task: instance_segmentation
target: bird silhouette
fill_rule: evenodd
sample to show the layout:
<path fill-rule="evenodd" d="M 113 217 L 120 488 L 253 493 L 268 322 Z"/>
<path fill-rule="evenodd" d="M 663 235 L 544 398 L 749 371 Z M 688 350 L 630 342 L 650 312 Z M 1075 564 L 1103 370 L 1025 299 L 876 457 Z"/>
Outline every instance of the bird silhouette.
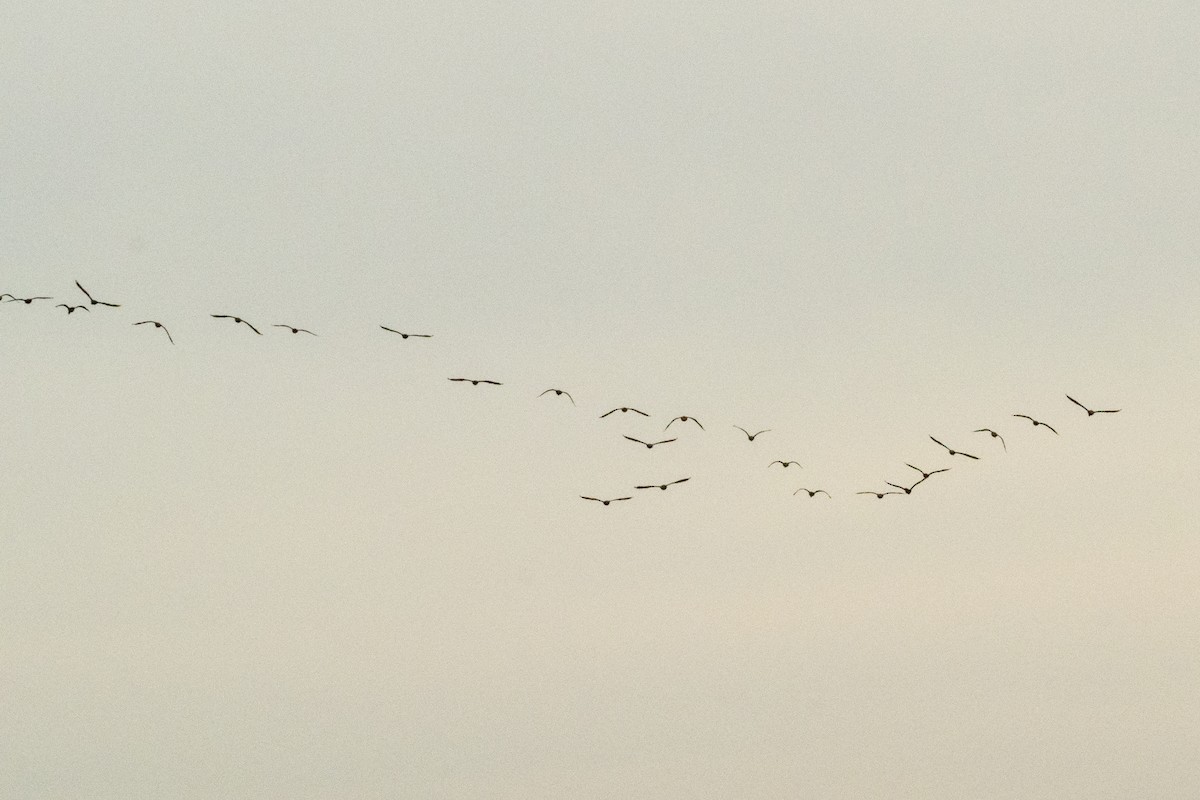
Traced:
<path fill-rule="evenodd" d="M 469 382 L 473 385 L 486 384 L 499 386 L 503 384 L 494 380 L 480 379 L 458 378 L 449 378 L 448 380 L 455 382 Z"/>
<path fill-rule="evenodd" d="M 1000 440 L 1003 448 L 1006 452 L 1006 444 L 1004 438 L 997 432 L 993 430 L 988 428 L 978 429 L 972 432 L 984 432 L 990 434 L 991 438 L 996 438 Z"/>
<path fill-rule="evenodd" d="M 1037 420 L 1030 416 L 1022 414 L 1013 414 L 1012 416 L 1030 420 L 1035 428 L 1039 426 L 1047 427 L 1052 432 L 1056 435 L 1058 435 L 1056 429 L 1046 423 Z"/>
<path fill-rule="evenodd" d="M 704 427 L 696 417 L 683 416 L 677 416 L 670 421 L 664 428 L 665 431 L 674 421 L 680 421 L 684 423 L 691 421 L 695 423 L 699 427 L 704 431 Z"/>
<path fill-rule="evenodd" d="M 174 345 L 173 338 L 168 329 L 160 322 L 152 320 L 147 320 L 133 323 L 133 326 L 145 325 L 146 324 L 151 324 L 155 326 L 155 328 L 161 329 L 168 337 L 169 341 Z"/>
<path fill-rule="evenodd" d="M 951 456 L 960 455 L 970 458 L 974 460 L 979 460 L 978 457 L 962 451 L 956 451 L 930 435 L 930 437 L 933 441 L 947 450 Z"/>
<path fill-rule="evenodd" d="M 1121 409 L 1091 409 L 1073 398 L 1069 395 L 1065 395 L 1067 399 L 1087 412 L 1087 415 L 1090 417 L 1098 413 L 1118 413 Z"/>
<path fill-rule="evenodd" d="M 739 426 L 734 425 L 734 427 L 742 431 L 747 436 L 749 441 L 752 442 L 754 441 L 756 437 L 763 433 L 771 431 L 770 429 L 766 429 L 758 431 L 752 434 L 745 429 Z"/>
<path fill-rule="evenodd" d="M 87 297 L 92 306 L 100 305 L 115 308 L 120 307 L 120 304 L 118 304 L 96 300 L 76 279 L 75 284 Z"/>
<path fill-rule="evenodd" d="M 873 495 L 880 499 L 887 495 L 899 495 L 902 493 L 898 491 L 874 492 L 876 491 L 861 491 L 855 493 L 861 495 Z"/>
<path fill-rule="evenodd" d="M 805 488 L 801 487 L 794 492 L 793 495 L 794 496 L 800 492 L 806 492 L 810 498 L 814 497 L 816 494 L 821 493 L 825 494 L 828 498 L 832 498 L 831 497 L 828 492 L 822 489 L 812 490 Z"/>
<path fill-rule="evenodd" d="M 769 467 L 775 464 L 779 464 L 785 468 L 789 467 L 790 465 L 794 465 L 798 467 L 803 468 L 799 462 L 791 461 L 776 460 L 771 462 L 768 466 Z"/>
<path fill-rule="evenodd" d="M 432 338 L 432 335 L 428 334 L 418 334 L 401 332 L 382 325 L 378 326 L 383 330 L 400 335 L 404 339 L 411 338 Z"/>
<path fill-rule="evenodd" d="M 62 307 L 66 309 L 68 315 L 72 314 L 74 311 L 79 310 L 90 311 L 89 307 L 85 305 L 72 305 L 61 303 L 54 307 Z"/>
<path fill-rule="evenodd" d="M 211 314 L 210 316 L 214 318 L 228 319 L 232 319 L 235 324 L 244 324 L 257 334 L 262 335 L 260 331 L 255 326 L 243 319 L 237 316 L 222 314 Z"/>
<path fill-rule="evenodd" d="M 300 328 L 285 324 L 273 324 L 272 327 L 279 327 L 289 329 L 292 334 L 304 333 L 316 336 L 317 334 L 308 329 Z"/>
<path fill-rule="evenodd" d="M 0 295 L 0 298 L 7 296 L 9 299 L 2 302 L 20 302 L 28 305 L 37 300 L 48 300 L 54 298 L 47 296 L 37 296 L 26 298 L 17 297 L 7 293 L 4 295 Z"/>
<path fill-rule="evenodd" d="M 906 462 L 906 465 L 922 474 L 922 479 L 926 479 L 932 475 L 948 471 L 951 469 L 949 468 L 944 468 L 935 470 L 928 472 L 925 471 L 920 468 Z"/>
<path fill-rule="evenodd" d="M 572 405 L 576 405 L 575 402 L 569 392 L 559 389 L 547 389 L 538 395 L 538 398 L 552 392 L 557 396 L 567 396 Z"/>
<path fill-rule="evenodd" d="M 907 487 L 890 482 L 885 481 L 888 485 L 900 490 L 907 495 L 911 494 L 914 488 L 926 480 L 924 477 Z"/>
<path fill-rule="evenodd" d="M 623 413 L 632 412 L 639 414 L 645 417 L 650 417 L 647 413 L 631 407 L 617 407 L 601 415 L 600 418 L 604 418 L 615 412 L 619 411 Z"/>
<path fill-rule="evenodd" d="M 612 502 L 627 500 L 631 499 L 631 497 L 620 497 L 607 499 L 603 499 L 586 496 L 580 496 L 582 499 L 595 501 L 607 506 Z"/>
<path fill-rule="evenodd" d="M 657 445 L 676 441 L 676 438 L 658 441 L 651 443 L 643 441 L 627 435 L 623 437 L 637 443 L 644 445 L 649 449 L 650 449 Z"/>
<path fill-rule="evenodd" d="M 681 483 L 690 480 L 690 476 L 670 482 L 657 485 L 641 485 L 634 487 L 637 489 L 649 489 L 658 488 L 661 490 L 665 491 L 669 486 Z"/>

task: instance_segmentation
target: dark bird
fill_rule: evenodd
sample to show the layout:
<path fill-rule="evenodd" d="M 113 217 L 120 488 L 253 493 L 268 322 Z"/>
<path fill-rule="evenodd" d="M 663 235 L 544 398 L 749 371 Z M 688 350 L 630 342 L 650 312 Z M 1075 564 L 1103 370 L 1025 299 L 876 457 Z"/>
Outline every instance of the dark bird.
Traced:
<path fill-rule="evenodd" d="M 92 306 L 99 305 L 115 308 L 120 307 L 120 304 L 116 304 L 97 300 L 93 298 L 91 294 L 76 280 L 75 285 L 86 295 Z"/>
<path fill-rule="evenodd" d="M 885 481 L 888 485 L 900 490 L 907 495 L 911 494 L 915 487 L 926 480 L 926 478 L 922 478 L 910 486 L 907 487 L 890 482 Z"/>
<path fill-rule="evenodd" d="M 796 490 L 793 494 L 794 496 L 800 492 L 806 492 L 810 498 L 814 497 L 816 493 L 822 493 L 831 498 L 828 492 L 822 489 L 814 490 L 810 490 L 802 487 L 802 488 Z"/>
<path fill-rule="evenodd" d="M 951 456 L 957 455 L 961 455 L 975 460 L 979 460 L 978 457 L 965 452 L 955 450 L 946 445 L 930 435 L 930 437 L 933 441 L 947 450 Z"/>
<path fill-rule="evenodd" d="M 749 441 L 752 442 L 754 441 L 756 437 L 765 432 L 769 432 L 770 429 L 766 429 L 758 431 L 752 434 L 745 429 L 735 425 L 734 427 L 742 431 L 747 436 Z"/>
<path fill-rule="evenodd" d="M 690 476 L 667 483 L 658 485 L 641 485 L 634 487 L 637 489 L 647 489 L 658 488 L 665 491 L 669 486 L 681 483 L 690 480 Z"/>
<path fill-rule="evenodd" d="M 619 411 L 623 413 L 632 411 L 645 417 L 649 416 L 647 413 L 631 407 L 617 407 L 601 415 L 600 418 L 604 418 L 613 413 Z"/>
<path fill-rule="evenodd" d="M 220 314 L 211 314 L 210 316 L 214 318 L 225 318 L 232 319 L 237 324 L 244 324 L 257 334 L 262 335 L 258 329 L 250 323 L 245 320 L 235 316 Z"/>
<path fill-rule="evenodd" d="M 404 340 L 411 337 L 416 338 L 432 338 L 432 335 L 428 334 L 423 334 L 407 333 L 398 331 L 385 326 L 380 325 L 380 329 L 400 335 Z"/>
<path fill-rule="evenodd" d="M 1066 395 L 1067 399 L 1087 412 L 1088 417 L 1098 413 L 1118 413 L 1121 409 L 1091 409 L 1081 403 L 1070 396 Z"/>
<path fill-rule="evenodd" d="M 916 466 L 906 463 L 906 465 L 922 474 L 924 480 L 934 474 L 936 474 L 950 470 L 950 468 L 943 468 L 927 472 Z"/>
<path fill-rule="evenodd" d="M 66 309 L 68 315 L 72 314 L 75 311 L 81 309 L 90 313 L 89 307 L 84 305 L 72 305 L 61 303 L 54 307 L 62 307 Z"/>
<path fill-rule="evenodd" d="M 607 507 L 611 502 L 627 500 L 631 499 L 631 497 L 620 497 L 608 499 L 603 499 L 586 496 L 580 496 L 582 499 L 596 501 L 601 503 Z"/>
<path fill-rule="evenodd" d="M 283 324 L 273 324 L 272 327 L 277 327 L 286 328 L 290 330 L 292 334 L 302 333 L 301 332 L 316 336 L 316 334 L 310 330 L 305 329 Z"/>
<path fill-rule="evenodd" d="M 173 338 L 168 329 L 160 322 L 152 320 L 147 320 L 139 322 L 133 323 L 133 326 L 148 324 L 152 324 L 156 328 L 160 329 L 167 335 L 170 342 L 174 345 Z"/>
<path fill-rule="evenodd" d="M 1039 426 L 1047 427 L 1052 432 L 1058 435 L 1058 432 L 1051 426 L 1043 422 L 1038 421 L 1030 416 L 1022 414 L 1014 414 L 1011 416 L 1023 418 L 1030 420 L 1035 428 Z"/>
<path fill-rule="evenodd" d="M 552 392 L 557 396 L 567 396 L 572 403 L 572 405 L 576 405 L 570 393 L 560 389 L 548 389 L 537 395 L 540 397 Z"/>
<path fill-rule="evenodd" d="M 993 430 L 988 428 L 978 429 L 972 432 L 984 432 L 990 434 L 991 438 L 996 438 L 1000 440 L 1005 451 L 1006 451 L 1006 444 L 1004 438 L 1000 434 Z"/>
<path fill-rule="evenodd" d="M 802 468 L 799 462 L 791 461 L 787 461 L 777 460 L 771 462 L 768 467 L 779 463 L 782 467 L 786 468 L 792 465 Z"/>
<path fill-rule="evenodd" d="M 470 382 L 472 385 L 487 384 L 499 386 L 503 384 L 497 381 L 482 379 L 452 378 L 447 379 L 454 382 Z"/>
<path fill-rule="evenodd" d="M 664 429 L 665 430 L 670 427 L 671 424 L 676 421 L 680 421 L 684 423 L 691 421 L 695 423 L 699 427 L 704 431 L 704 426 L 695 417 L 683 416 L 677 416 L 670 421 Z"/>
<path fill-rule="evenodd" d="M 855 493 L 861 495 L 873 495 L 880 499 L 887 495 L 899 495 L 902 493 L 898 491 L 874 492 L 876 491 L 861 491 Z"/>
<path fill-rule="evenodd" d="M 9 294 L 0 295 L 1 298 L 6 296 L 11 299 L 2 302 L 22 302 L 28 305 L 37 300 L 48 300 L 54 298 L 47 296 L 37 296 L 26 298 L 22 298 Z"/>
<path fill-rule="evenodd" d="M 624 438 L 637 443 L 645 445 L 649 449 L 650 449 L 657 445 L 676 441 L 677 439 L 673 438 L 650 443 L 625 435 Z"/>

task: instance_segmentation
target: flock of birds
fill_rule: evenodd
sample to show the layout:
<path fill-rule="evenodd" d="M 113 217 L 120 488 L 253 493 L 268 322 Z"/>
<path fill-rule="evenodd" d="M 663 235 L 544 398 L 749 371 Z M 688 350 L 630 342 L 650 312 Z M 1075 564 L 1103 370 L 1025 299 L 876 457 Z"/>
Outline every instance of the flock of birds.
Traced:
<path fill-rule="evenodd" d="M 950 466 L 927 470 L 906 462 L 907 467 L 919 473 L 921 477 L 909 484 L 884 481 L 890 489 L 857 491 L 856 495 L 870 496 L 880 500 L 889 495 L 907 496 L 933 476 L 950 471 Z M 63 308 L 68 316 L 78 311 L 90 312 L 93 307 L 120 308 L 122 304 L 98 300 L 76 280 L 75 285 L 87 299 L 87 304 L 58 303 L 54 308 Z M 0 297 L 0 303 L 21 303 L 26 305 L 56 299 L 50 296 L 21 297 L 4 292 Z M 949 445 L 931 435 L 930 439 L 946 451 L 951 458 L 958 457 L 978 461 L 981 457 Z M 681 415 L 671 419 L 664 428 L 664 432 L 677 422 L 684 428 L 693 425 L 701 431 L 708 430 L 695 416 Z M 1117 414 L 1121 409 L 1093 409 L 1069 395 L 1065 395 L 1068 401 L 1086 413 L 1089 418 L 1097 414 Z M 264 335 L 258 327 L 237 315 L 223 314 L 209 314 L 211 318 L 232 320 L 235 325 L 243 325 L 255 334 Z M 615 414 L 633 414 L 648 418 L 651 414 L 631 406 L 618 406 L 598 416 L 603 419 Z M 160 320 L 147 319 L 131 323 L 134 327 L 150 325 L 156 330 L 161 330 L 173 346 L 175 341 L 170 331 Z M 670 487 L 692 480 L 689 476 L 662 483 L 635 485 L 634 490 L 658 489 L 664 491 Z M 623 433 L 623 438 L 650 449 L 677 441 L 679 436 L 649 442 Z M 450 377 L 448 381 L 480 385 L 503 386 L 502 382 L 483 378 Z M 581 499 L 608 506 L 612 503 L 631 500 L 633 495 L 604 498 L 580 494 Z M 405 339 L 413 338 L 430 339 L 433 334 L 404 332 L 380 324 L 382 330 Z M 1028 420 L 1034 429 L 1042 427 L 1059 436 L 1056 428 L 1027 414 L 1011 414 L 1012 417 Z M 832 495 L 825 489 L 800 487 L 793 492 L 793 496 L 803 493 L 810 499 L 820 494 L 832 500 Z M 551 394 L 557 397 L 565 397 L 575 407 L 576 401 L 569 391 L 558 388 L 548 388 L 538 394 L 539 398 Z M 291 334 L 319 335 L 309 329 L 284 323 L 273 323 L 270 327 L 287 329 Z M 971 432 L 987 434 L 991 439 L 997 439 L 1007 453 L 1007 445 L 1003 435 L 990 427 L 982 427 Z M 769 433 L 772 429 L 763 429 L 752 432 L 740 426 L 734 425 L 752 443 L 763 434 Z M 767 465 L 768 469 L 777 465 L 785 469 L 792 467 L 803 468 L 797 461 L 776 459 Z"/>

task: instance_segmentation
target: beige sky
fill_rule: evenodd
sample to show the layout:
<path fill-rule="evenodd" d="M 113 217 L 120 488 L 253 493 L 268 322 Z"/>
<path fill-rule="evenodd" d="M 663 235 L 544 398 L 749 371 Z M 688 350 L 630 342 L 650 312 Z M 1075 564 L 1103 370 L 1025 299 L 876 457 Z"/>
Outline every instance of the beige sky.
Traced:
<path fill-rule="evenodd" d="M 1193 499 L 1200 358 L 1198 12 L 1186 3 L 1098 3 L 404 4 L 29 5 L 0 14 L 0 291 L 81 302 L 74 280 L 122 307 L 67 315 L 52 304 L 0 304 L 2 483 L 0 797 L 1193 798 L 1200 790 L 1198 520 Z M 854 495 L 916 476 L 905 464 L 953 467 L 904 498 Z M 621 437 L 656 438 L 677 414 L 696 415 L 706 426 L 650 452 Z M 949 459 L 929 435 L 982 456 L 978 464 Z M 1063 395 L 1122 412 L 1089 418 Z M 240 314 L 265 330 L 260 337 L 211 313 Z M 501 388 L 452 384 L 458 375 L 502 380 Z M 833 499 L 793 497 L 797 486 L 827 487 Z M 652 418 L 597 417 L 626 403 Z M 163 320 L 177 344 L 132 322 Z M 579 405 L 537 394 L 550 386 L 570 390 Z M 664 493 L 631 487 L 690 476 Z M 308 326 L 320 337 L 290 336 L 274 323 Z M 1033 428 L 1013 412 L 1047 420 L 1061 435 Z M 635 497 L 604 508 L 579 495 Z M 435 334 L 404 341 L 377 326 Z M 733 426 L 772 430 L 750 444 Z M 1008 452 L 975 428 L 1002 431 Z"/>

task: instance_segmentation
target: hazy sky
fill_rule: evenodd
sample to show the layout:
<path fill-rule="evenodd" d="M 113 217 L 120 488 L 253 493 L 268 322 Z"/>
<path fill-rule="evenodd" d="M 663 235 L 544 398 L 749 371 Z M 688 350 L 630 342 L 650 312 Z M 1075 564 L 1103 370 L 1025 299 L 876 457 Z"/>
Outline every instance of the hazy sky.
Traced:
<path fill-rule="evenodd" d="M 1190 798 L 1200 795 L 1200 521 L 1195 500 L 1200 390 L 1200 10 L 1190 2 L 383 3 L 12 3 L 0 15 L 0 291 L 81 302 L 74 280 L 123 307 L 66 314 L 51 304 L 0 304 L 2 481 L 0 485 L 0 796 L 118 798 Z M 951 468 L 904 498 L 853 494 L 917 477 L 904 463 Z M 706 424 L 651 452 L 620 437 L 653 438 L 678 413 Z M 1063 393 L 1121 413 L 1087 418 Z M 929 434 L 982 456 L 952 461 Z M 240 314 L 265 330 L 263 338 L 211 313 Z M 456 375 L 503 380 L 501 388 L 448 383 Z M 833 499 L 793 497 L 797 486 L 827 487 Z M 178 344 L 132 322 L 163 320 Z M 691 476 L 665 493 L 631 487 Z M 626 403 L 653 416 L 597 416 Z M 272 323 L 304 325 L 320 337 L 292 336 Z M 635 497 L 605 508 L 579 495 Z M 750 444 L 733 426 L 772 430 Z M 435 335 L 401 340 L 377 325 Z M 579 404 L 537 393 L 565 387 Z M 1060 437 L 1010 414 L 1047 420 Z M 975 428 L 1003 432 L 1008 452 Z"/>

